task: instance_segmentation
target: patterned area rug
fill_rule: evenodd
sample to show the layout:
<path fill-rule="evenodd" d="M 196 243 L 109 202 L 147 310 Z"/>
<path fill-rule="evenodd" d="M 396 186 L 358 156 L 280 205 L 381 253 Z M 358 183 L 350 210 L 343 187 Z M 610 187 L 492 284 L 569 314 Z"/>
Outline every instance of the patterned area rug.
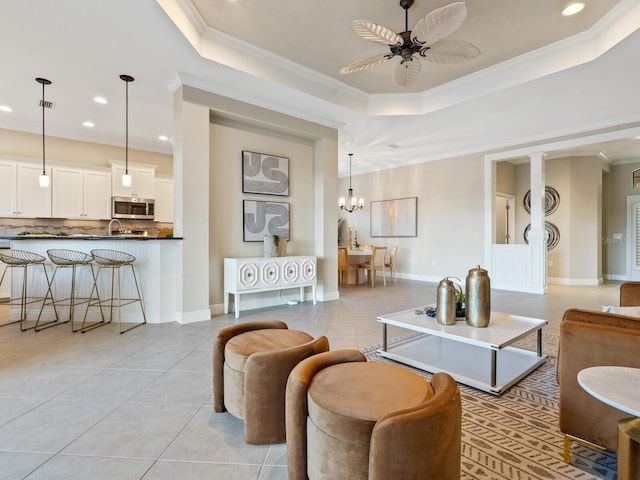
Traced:
<path fill-rule="evenodd" d="M 549 356 L 548 361 L 499 397 L 460 384 L 463 414 L 462 425 L 462 480 L 512 480 L 577 479 L 583 480 L 602 479 L 616 479 L 616 455 L 611 452 L 602 452 L 574 444 L 570 464 L 563 464 L 563 437 L 558 428 L 558 414 L 559 388 L 555 377 L 557 361 L 558 336 L 543 333 L 543 352 Z M 383 358 L 376 353 L 381 344 L 363 349 L 368 361 L 397 364 L 416 372 L 425 378 L 430 379 L 431 374 Z M 515 345 L 535 352 L 535 336 L 531 335 Z M 418 334 L 410 335 L 393 339 L 390 344 L 405 340 Z"/>

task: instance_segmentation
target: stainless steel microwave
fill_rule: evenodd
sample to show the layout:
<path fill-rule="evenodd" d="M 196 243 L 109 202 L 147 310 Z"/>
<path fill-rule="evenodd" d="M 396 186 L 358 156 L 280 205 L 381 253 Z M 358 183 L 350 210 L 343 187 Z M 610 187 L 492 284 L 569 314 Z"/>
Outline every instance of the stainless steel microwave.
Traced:
<path fill-rule="evenodd" d="M 154 220 L 154 199 L 145 199 L 134 197 L 118 197 L 114 196 L 112 199 L 112 218 L 123 219 L 139 219 Z"/>

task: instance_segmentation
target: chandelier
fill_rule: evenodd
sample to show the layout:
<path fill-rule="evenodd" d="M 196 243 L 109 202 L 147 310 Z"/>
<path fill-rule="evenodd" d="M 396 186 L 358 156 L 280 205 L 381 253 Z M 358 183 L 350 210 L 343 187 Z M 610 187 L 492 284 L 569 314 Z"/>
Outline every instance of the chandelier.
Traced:
<path fill-rule="evenodd" d="M 364 208 L 364 198 L 360 198 L 360 200 L 353 196 L 353 191 L 351 183 L 351 165 L 353 153 L 349 154 L 349 186 L 347 198 L 345 204 L 345 198 L 341 197 L 339 200 L 339 205 L 340 209 L 344 210 L 350 213 Z"/>

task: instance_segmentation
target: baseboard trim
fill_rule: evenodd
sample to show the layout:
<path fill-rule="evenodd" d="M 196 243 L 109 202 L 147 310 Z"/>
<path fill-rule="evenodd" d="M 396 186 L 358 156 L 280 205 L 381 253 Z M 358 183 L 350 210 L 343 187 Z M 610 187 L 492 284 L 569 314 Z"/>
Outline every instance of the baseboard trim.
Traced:
<path fill-rule="evenodd" d="M 603 284 L 603 279 L 602 277 L 595 279 L 579 279 L 567 278 L 551 277 L 547 277 L 547 283 L 552 284 L 572 286 L 597 286 Z"/>
<path fill-rule="evenodd" d="M 176 312 L 175 319 L 177 323 L 183 324 L 187 324 L 210 320 L 212 315 L 211 309 L 203 309 L 195 311 L 187 312 Z"/>

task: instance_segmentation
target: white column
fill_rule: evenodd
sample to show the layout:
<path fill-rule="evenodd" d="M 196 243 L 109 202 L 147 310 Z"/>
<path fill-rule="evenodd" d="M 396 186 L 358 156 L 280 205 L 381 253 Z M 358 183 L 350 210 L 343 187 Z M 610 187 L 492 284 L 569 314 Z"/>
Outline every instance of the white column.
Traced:
<path fill-rule="evenodd" d="M 318 285 L 317 290 L 318 298 L 322 301 L 339 299 L 337 279 L 337 191 L 338 178 L 337 139 L 326 136 L 315 140 L 314 150 L 315 216 L 315 254 L 318 258 Z"/>
<path fill-rule="evenodd" d="M 179 266 L 176 321 L 186 323 L 211 319 L 209 299 L 209 140 L 210 136 L 209 121 L 209 108 L 186 101 L 183 95 L 183 88 L 179 87 L 174 93 L 174 235 L 178 237 L 184 237 L 181 261 Z"/>
<path fill-rule="evenodd" d="M 544 153 L 539 152 L 534 154 L 529 155 L 530 159 L 531 207 L 530 215 L 531 219 L 531 227 L 528 235 L 530 252 L 531 284 L 532 289 L 538 293 L 546 293 L 546 232 L 544 226 L 545 217 L 544 210 L 545 168 Z"/>

